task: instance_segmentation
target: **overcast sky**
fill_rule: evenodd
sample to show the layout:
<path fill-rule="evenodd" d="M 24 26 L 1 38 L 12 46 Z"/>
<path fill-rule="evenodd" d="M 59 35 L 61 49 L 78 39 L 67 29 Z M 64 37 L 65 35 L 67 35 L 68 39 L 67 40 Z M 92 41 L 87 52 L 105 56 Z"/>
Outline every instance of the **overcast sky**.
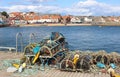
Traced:
<path fill-rule="evenodd" d="M 83 15 L 90 16 L 88 15 L 102 16 L 100 15 L 107 16 L 114 16 L 112 15 L 117 16 L 115 15 L 120 16 L 120 0 L 0 0 L 0 11 L 14 12 L 18 11 L 16 12 L 27 12 L 32 11 L 44 13 L 58 13 L 62 14 L 79 15 Z"/>

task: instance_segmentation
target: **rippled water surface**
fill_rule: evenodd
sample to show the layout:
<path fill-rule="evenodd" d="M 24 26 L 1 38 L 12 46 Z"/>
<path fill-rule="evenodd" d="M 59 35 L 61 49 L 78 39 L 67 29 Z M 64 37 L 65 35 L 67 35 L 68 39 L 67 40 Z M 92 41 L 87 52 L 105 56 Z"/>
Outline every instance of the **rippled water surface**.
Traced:
<path fill-rule="evenodd" d="M 43 26 L 41 27 L 8 27 L 0 28 L 0 46 L 4 46 L 15 47 L 16 43 L 16 34 L 19 32 L 21 32 L 23 36 L 23 38 L 24 46 L 29 43 L 29 37 L 30 33 L 34 33 L 35 34 L 37 39 L 36 38 L 36 42 L 38 42 L 44 38 L 50 35 L 51 32 L 59 32 L 63 34 L 66 38 L 67 42 L 68 41 L 70 49 L 73 50 L 79 49 L 80 50 L 90 50 L 95 51 L 100 50 L 104 50 L 108 52 L 114 51 L 119 52 L 120 52 L 120 27 L 106 26 L 108 27 L 91 26 L 72 26 L 56 27 L 51 27 Z M 20 40 L 20 36 L 18 39 L 18 44 Z"/>

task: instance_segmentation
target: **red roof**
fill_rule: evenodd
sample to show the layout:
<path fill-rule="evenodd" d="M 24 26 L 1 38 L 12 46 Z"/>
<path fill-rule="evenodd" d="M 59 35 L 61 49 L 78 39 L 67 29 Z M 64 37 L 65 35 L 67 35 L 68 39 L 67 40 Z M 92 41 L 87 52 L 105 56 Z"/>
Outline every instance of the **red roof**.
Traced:
<path fill-rule="evenodd" d="M 23 16 L 18 15 L 15 17 L 9 17 L 9 20 L 24 20 Z"/>
<path fill-rule="evenodd" d="M 53 15 L 52 14 L 51 19 L 60 19 L 62 17 L 59 15 Z"/>
<path fill-rule="evenodd" d="M 9 14 L 15 15 L 13 16 L 21 15 L 23 13 L 21 12 L 12 12 Z"/>
<path fill-rule="evenodd" d="M 35 20 L 39 20 L 40 18 L 40 16 L 34 16 L 33 20 L 34 19 Z"/>
<path fill-rule="evenodd" d="M 68 17 L 69 18 L 71 19 L 72 17 L 68 15 L 69 16 L 62 16 L 62 17 L 65 21 Z"/>
<path fill-rule="evenodd" d="M 40 17 L 42 18 L 40 19 L 50 19 L 50 16 L 48 15 L 44 15 Z"/>

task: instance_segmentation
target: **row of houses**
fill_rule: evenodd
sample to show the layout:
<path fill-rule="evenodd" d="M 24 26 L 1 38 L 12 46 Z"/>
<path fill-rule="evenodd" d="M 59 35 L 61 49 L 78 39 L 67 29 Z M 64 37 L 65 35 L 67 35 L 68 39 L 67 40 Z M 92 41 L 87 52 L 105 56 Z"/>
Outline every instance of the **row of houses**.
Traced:
<path fill-rule="evenodd" d="M 112 22 L 119 23 L 120 21 L 120 17 L 110 16 L 105 16 L 107 17 L 103 16 L 75 16 L 77 17 L 73 16 L 71 19 L 71 22 L 74 23 L 101 23 Z"/>
<path fill-rule="evenodd" d="M 82 16 L 84 17 L 80 16 L 74 16 L 70 15 L 62 16 L 59 14 L 41 14 L 33 12 L 24 13 L 22 12 L 13 12 L 9 14 L 9 19 L 11 24 L 31 24 L 35 23 L 33 24 L 38 23 L 86 23 L 84 22 L 89 23 L 91 23 L 93 21 L 92 17 L 86 17 Z"/>
<path fill-rule="evenodd" d="M 93 18 L 90 16 L 72 16 L 71 19 L 71 23 L 89 23 L 93 22 Z"/>
<path fill-rule="evenodd" d="M 32 12 L 25 13 L 19 12 L 13 12 L 9 14 L 9 19 L 11 24 L 30 24 L 35 23 L 33 24 L 38 23 L 60 23 L 62 19 L 61 15 L 57 14 L 46 14 L 44 15 Z"/>
<path fill-rule="evenodd" d="M 74 23 L 72 24 L 77 23 L 99 23 L 114 22 L 119 23 L 120 21 L 120 17 L 108 16 L 104 17 L 106 16 L 74 16 L 70 15 L 62 16 L 59 14 L 43 14 L 32 12 L 25 12 L 27 13 L 19 12 L 13 12 L 9 13 L 9 23 L 12 24 L 35 24 L 40 23 L 38 24 L 43 23 Z"/>

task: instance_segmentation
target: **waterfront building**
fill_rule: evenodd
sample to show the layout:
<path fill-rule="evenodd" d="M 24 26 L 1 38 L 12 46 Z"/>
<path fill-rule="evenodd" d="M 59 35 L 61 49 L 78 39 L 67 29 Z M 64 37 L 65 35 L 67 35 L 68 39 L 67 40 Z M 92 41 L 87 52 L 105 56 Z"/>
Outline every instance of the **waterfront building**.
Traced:
<path fill-rule="evenodd" d="M 38 14 L 33 12 L 29 12 L 27 13 L 23 16 L 24 18 L 27 22 L 29 24 L 38 22 L 40 18 Z"/>
<path fill-rule="evenodd" d="M 9 17 L 14 17 L 19 16 L 23 16 L 24 13 L 22 12 L 11 12 L 10 14 L 9 12 Z"/>
<path fill-rule="evenodd" d="M 102 16 L 101 18 L 101 22 L 105 23 L 106 22 L 104 18 Z"/>
<path fill-rule="evenodd" d="M 101 16 L 94 16 L 93 18 L 92 25 L 98 25 L 106 22 L 105 19 Z"/>
<path fill-rule="evenodd" d="M 60 23 L 62 19 L 61 15 L 57 14 L 59 15 L 56 14 L 55 15 L 51 15 L 50 18 L 52 23 Z"/>
<path fill-rule="evenodd" d="M 39 16 L 38 22 L 41 23 L 57 23 L 61 22 L 62 17 L 60 15 L 54 14 L 45 14 L 47 15 L 43 15 Z"/>
<path fill-rule="evenodd" d="M 25 22 L 23 15 L 24 16 L 25 13 L 21 12 L 13 12 L 9 13 L 9 23 L 12 25 L 19 25 L 26 24 L 26 20 Z"/>
<path fill-rule="evenodd" d="M 112 25 L 116 24 L 119 25 L 120 21 L 120 17 L 110 16 L 74 16 L 68 15 L 62 16 L 59 14 L 45 14 L 33 12 L 24 12 L 26 13 L 22 12 L 12 12 L 10 13 L 9 14 L 9 22 L 12 24 L 36 24 L 51 23 L 65 23 L 63 24 L 72 23 L 80 23 L 89 24 L 98 25 L 96 24 L 101 25 L 101 24 L 104 25 L 109 25 L 113 24 Z M 2 21 L 6 21 L 6 19 L 4 17 L 0 16 L 0 20 L 2 24 Z"/>
<path fill-rule="evenodd" d="M 82 23 L 82 19 L 80 17 L 74 16 L 71 18 L 71 23 Z"/>
<path fill-rule="evenodd" d="M 93 21 L 92 17 L 84 17 L 84 22 L 89 23 L 91 23 Z"/>
<path fill-rule="evenodd" d="M 119 22 L 119 19 L 117 17 L 111 16 L 113 17 L 109 17 L 109 20 L 112 22 Z"/>
<path fill-rule="evenodd" d="M 65 23 L 70 23 L 71 21 L 72 16 L 68 15 L 64 16 L 62 16 L 62 23 L 67 24 Z"/>
<path fill-rule="evenodd" d="M 48 15 L 42 15 L 40 18 L 39 22 L 44 23 L 51 23 L 52 21 L 50 16 Z"/>
<path fill-rule="evenodd" d="M 15 17 L 10 17 L 9 20 L 11 25 L 19 25 L 26 24 L 26 22 L 23 17 L 24 16 L 18 15 Z"/>

